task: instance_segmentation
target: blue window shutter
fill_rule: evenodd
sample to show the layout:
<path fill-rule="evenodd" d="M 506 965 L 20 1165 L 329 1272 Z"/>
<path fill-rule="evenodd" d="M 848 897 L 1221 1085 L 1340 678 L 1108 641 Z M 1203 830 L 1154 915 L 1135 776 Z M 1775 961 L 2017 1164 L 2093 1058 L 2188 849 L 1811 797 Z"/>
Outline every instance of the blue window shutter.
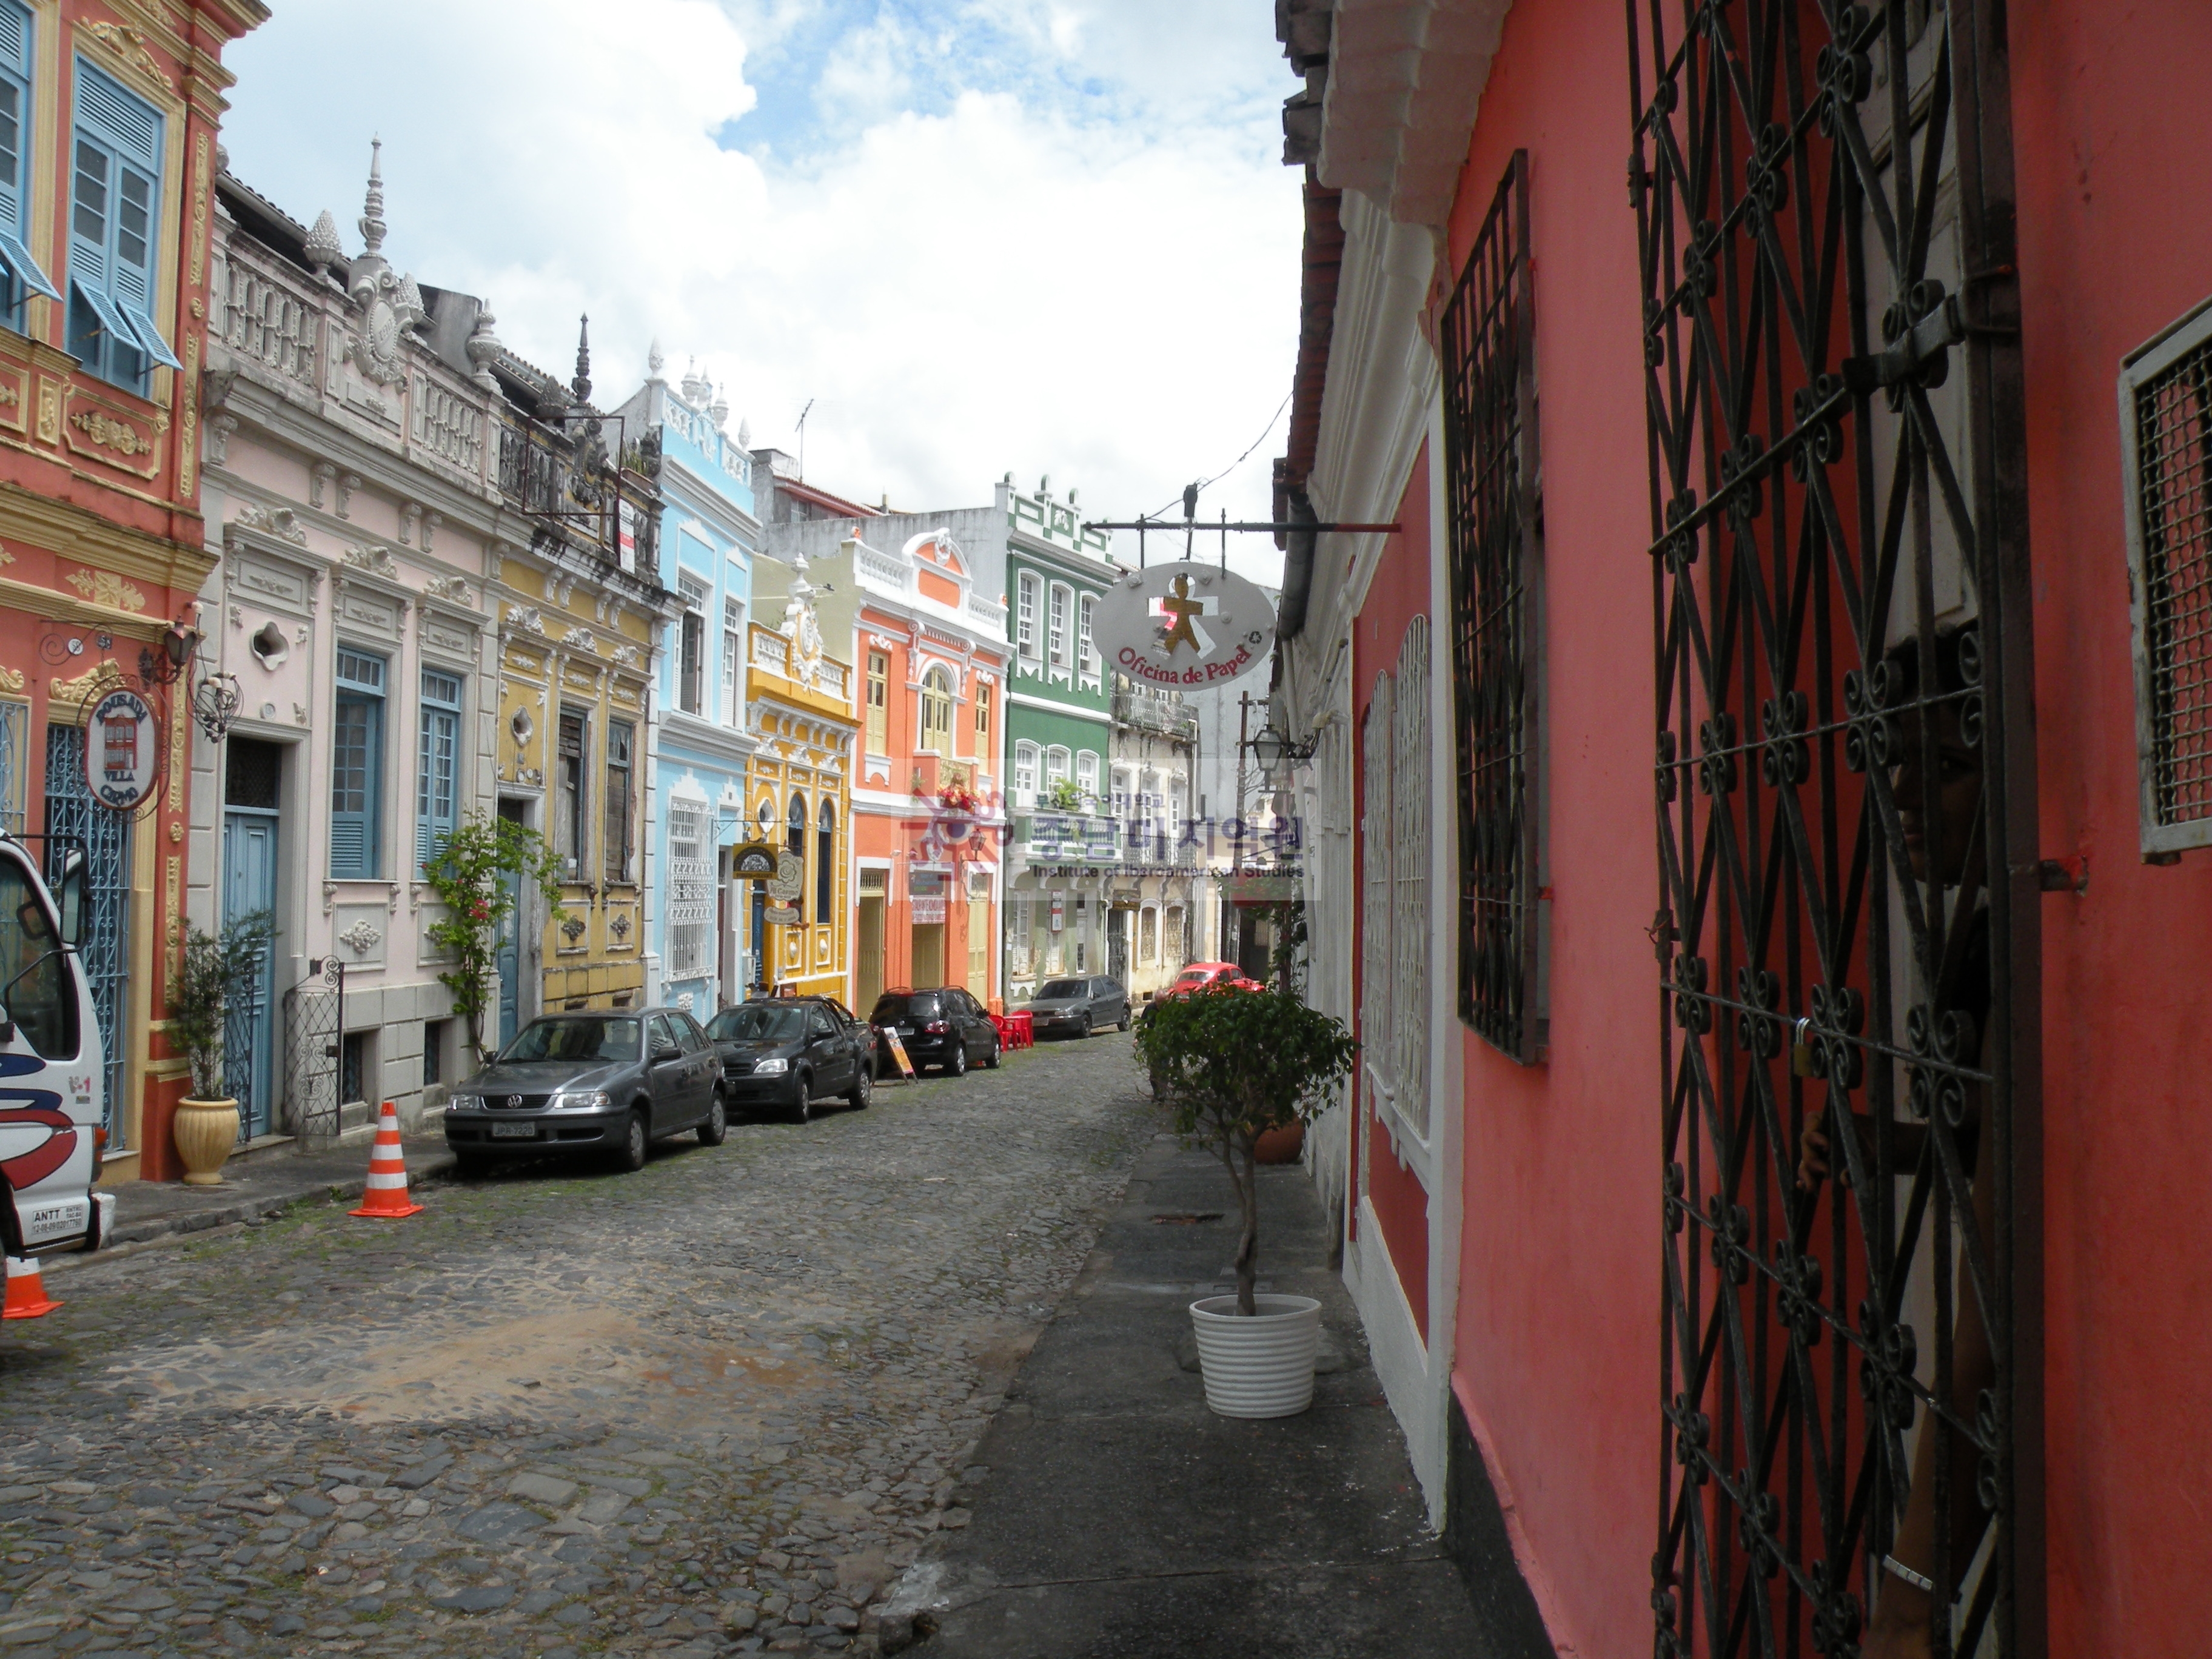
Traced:
<path fill-rule="evenodd" d="M 7 106 L 0 111 L 0 258 L 27 290 L 58 301 L 62 296 L 31 253 L 25 240 L 29 227 L 23 204 L 33 144 L 32 70 L 33 16 L 19 0 L 0 0 L 0 99 Z"/>
<path fill-rule="evenodd" d="M 337 701 L 332 766 L 332 802 L 331 842 L 331 875 L 335 878 L 374 878 L 378 868 L 377 823 L 382 779 L 382 700 L 378 697 L 342 694 Z"/>
<path fill-rule="evenodd" d="M 161 234 L 159 187 L 162 118 L 156 110 L 81 57 L 75 64 L 76 118 L 70 160 L 73 191 L 70 217 L 70 265 L 75 284 L 115 343 L 174 369 L 182 368 L 152 314 Z"/>

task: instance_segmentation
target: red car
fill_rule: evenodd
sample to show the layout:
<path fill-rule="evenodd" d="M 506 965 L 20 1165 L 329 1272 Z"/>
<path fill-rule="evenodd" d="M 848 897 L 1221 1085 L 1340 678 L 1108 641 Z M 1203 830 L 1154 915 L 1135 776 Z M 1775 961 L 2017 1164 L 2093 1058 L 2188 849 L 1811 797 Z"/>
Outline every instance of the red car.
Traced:
<path fill-rule="evenodd" d="M 1158 994 L 1162 996 L 1177 995 L 1207 986 L 1227 984 L 1241 988 L 1257 991 L 1267 988 L 1245 975 L 1237 964 L 1226 962 L 1202 962 L 1188 964 L 1171 986 Z"/>

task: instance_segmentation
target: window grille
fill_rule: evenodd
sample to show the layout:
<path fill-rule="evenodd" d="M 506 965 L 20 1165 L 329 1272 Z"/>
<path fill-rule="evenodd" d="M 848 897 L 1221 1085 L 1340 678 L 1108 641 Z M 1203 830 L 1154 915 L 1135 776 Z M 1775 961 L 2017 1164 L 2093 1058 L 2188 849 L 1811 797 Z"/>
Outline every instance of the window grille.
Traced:
<path fill-rule="evenodd" d="M 714 897 L 711 868 L 704 854 L 704 809 L 698 801 L 672 794 L 668 806 L 669 883 L 667 922 L 668 977 L 674 981 L 698 978 L 708 973 L 708 948 Z"/>
<path fill-rule="evenodd" d="M 2124 361 L 2120 387 L 2142 784 L 2142 845 L 2145 854 L 2164 862 L 2184 848 L 2212 845 L 2212 301 Z"/>
<path fill-rule="evenodd" d="M 1423 1140 L 1428 1139 L 1428 962 L 1431 932 L 1428 886 L 1430 814 L 1429 629 L 1426 617 L 1415 617 L 1409 625 L 1399 654 L 1392 717 L 1392 787 L 1389 805 L 1392 871 L 1392 974 L 1389 1062 L 1399 1109 Z"/>
<path fill-rule="evenodd" d="M 1541 542 L 1526 152 L 1515 153 L 1443 317 L 1444 397 L 1454 694 L 1461 855 L 1458 969 L 1460 1017 L 1486 1040 L 1522 1064 L 1535 1061 L 1545 1036 L 1539 987 L 1540 732 L 1541 680 Z"/>

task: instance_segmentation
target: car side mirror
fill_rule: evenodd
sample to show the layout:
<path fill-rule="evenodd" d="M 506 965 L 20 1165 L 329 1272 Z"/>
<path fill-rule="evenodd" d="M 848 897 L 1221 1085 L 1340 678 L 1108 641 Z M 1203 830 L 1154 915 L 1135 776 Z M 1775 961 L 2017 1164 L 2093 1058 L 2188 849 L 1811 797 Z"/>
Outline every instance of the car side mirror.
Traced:
<path fill-rule="evenodd" d="M 88 868 L 84 854 L 74 848 L 64 854 L 58 897 L 62 943 L 73 949 L 82 943 L 88 907 L 87 902 Z"/>
<path fill-rule="evenodd" d="M 680 1051 L 673 1045 L 661 1043 L 653 1045 L 652 1052 L 653 1063 L 658 1064 L 679 1057 Z"/>

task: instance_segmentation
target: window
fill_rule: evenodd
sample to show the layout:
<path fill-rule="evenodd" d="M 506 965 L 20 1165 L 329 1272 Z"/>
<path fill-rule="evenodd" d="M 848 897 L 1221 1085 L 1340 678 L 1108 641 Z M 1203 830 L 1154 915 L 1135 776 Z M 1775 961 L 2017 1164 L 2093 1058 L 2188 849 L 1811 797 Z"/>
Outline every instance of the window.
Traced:
<path fill-rule="evenodd" d="M 871 650 L 866 659 L 866 742 L 868 754 L 888 755 L 887 718 L 889 663 L 888 655 Z"/>
<path fill-rule="evenodd" d="M 462 681 L 459 676 L 426 668 L 422 674 L 418 756 L 416 857 L 418 871 L 426 867 L 450 840 L 455 825 L 458 793 L 458 757 Z"/>
<path fill-rule="evenodd" d="M 1080 672 L 1086 678 L 1096 678 L 1100 675 L 1101 665 L 1093 647 L 1093 616 L 1096 600 L 1094 596 L 1087 593 L 1081 596 L 1079 606 L 1079 665 Z"/>
<path fill-rule="evenodd" d="M 556 851 L 571 880 L 583 879 L 587 842 L 586 794 L 584 768 L 588 715 L 584 710 L 563 707 L 560 713 L 557 734 L 556 775 Z"/>
<path fill-rule="evenodd" d="M 990 684 L 978 678 L 975 688 L 975 729 L 978 742 L 975 750 L 979 757 L 988 756 L 990 751 L 989 743 L 993 697 L 993 689 Z"/>
<path fill-rule="evenodd" d="M 605 878 L 611 883 L 626 883 L 631 880 L 631 858 L 634 842 L 634 725 L 626 721 L 611 721 L 607 737 L 605 828 Z"/>
<path fill-rule="evenodd" d="M 69 348 L 94 374 L 143 394 L 151 366 L 181 367 L 153 319 L 159 216 L 158 177 L 163 119 L 152 107 L 82 57 L 75 64 L 76 113 L 72 138 L 73 194 L 70 214 Z"/>
<path fill-rule="evenodd" d="M 1046 786 L 1048 791 L 1068 781 L 1070 775 L 1071 753 L 1066 749 L 1055 745 L 1045 750 Z"/>
<path fill-rule="evenodd" d="M 819 805 L 815 880 L 816 921 L 827 923 L 836 914 L 835 879 L 837 864 L 836 842 L 836 817 L 834 803 L 825 799 Z"/>
<path fill-rule="evenodd" d="M 745 606 L 736 599 L 726 599 L 722 653 L 722 675 L 721 691 L 722 724 L 732 728 L 742 728 L 743 723 L 741 667 Z"/>
<path fill-rule="evenodd" d="M 427 1089 L 443 1083 L 444 1052 L 448 1038 L 450 1020 L 427 1020 L 422 1026 L 422 1086 Z"/>
<path fill-rule="evenodd" d="M 790 801 L 787 821 L 787 849 L 800 860 L 803 866 L 806 848 L 808 818 L 805 799 L 802 794 L 794 792 Z M 803 909 L 802 898 L 795 896 L 791 902 L 793 909 Z M 803 913 L 799 920 L 804 921 Z"/>
<path fill-rule="evenodd" d="M 342 1104 L 365 1103 L 374 1071 L 373 1056 L 374 1033 L 365 1030 L 344 1033 L 342 1039 L 340 1092 Z"/>
<path fill-rule="evenodd" d="M 1534 1064 L 1544 1039 L 1539 980 L 1539 739 L 1544 664 L 1533 595 L 1542 592 L 1537 434 L 1522 424 L 1534 410 L 1536 389 L 1527 243 L 1526 157 L 1516 155 L 1443 314 L 1439 348 L 1443 358 L 1451 652 L 1461 846 L 1457 967 L 1459 1015 L 1482 1037 L 1522 1064 Z"/>
<path fill-rule="evenodd" d="M 1040 580 L 1035 574 L 1024 572 L 1019 575 L 1018 584 L 1018 647 L 1021 657 L 1033 660 L 1038 657 L 1037 614 L 1039 606 Z"/>
<path fill-rule="evenodd" d="M 703 711 L 704 643 L 705 607 L 709 593 L 706 584 L 689 573 L 679 573 L 678 584 L 686 608 L 681 618 L 678 667 L 678 704 L 683 712 L 696 715 Z"/>
<path fill-rule="evenodd" d="M 1158 910 L 1147 906 L 1140 913 L 1139 933 L 1139 961 L 1151 963 L 1157 959 L 1158 945 Z"/>
<path fill-rule="evenodd" d="M 374 878 L 380 869 L 379 819 L 383 782 L 386 659 L 376 655 L 341 647 L 337 653 L 335 723 L 333 744 L 331 872 L 333 878 Z"/>
<path fill-rule="evenodd" d="M 25 240 L 28 234 L 27 135 L 33 131 L 30 118 L 33 21 L 28 10 L 15 0 L 0 0 L 0 264 L 5 266 L 4 307 L 9 319 L 20 328 L 23 301 L 32 292 L 58 301 L 62 296 L 29 253 Z"/>
<path fill-rule="evenodd" d="M 705 810 L 702 801 L 672 793 L 667 799 L 669 869 L 667 927 L 668 978 L 678 981 L 700 977 L 709 972 L 708 945 L 713 905 L 711 873 L 703 848 Z"/>
<path fill-rule="evenodd" d="M 949 757 L 951 753 L 952 690 L 950 674 L 943 665 L 932 665 L 923 675 L 920 704 L 920 733 L 917 745 L 920 750 Z"/>
<path fill-rule="evenodd" d="M 1049 662 L 1054 667 L 1068 666 L 1068 627 L 1073 591 L 1063 585 L 1055 584 L 1051 587 L 1048 626 L 1048 645 Z"/>
<path fill-rule="evenodd" d="M 1100 759 L 1095 753 L 1085 751 L 1077 756 L 1076 779 L 1086 805 L 1095 805 L 1098 800 L 1099 788 Z"/>
<path fill-rule="evenodd" d="M 59 951 L 57 918 L 39 898 L 22 866 L 11 858 L 0 860 L 0 913 L 12 919 L 9 927 L 0 930 L 0 984 L 6 987 L 6 1008 L 21 1036 L 38 1054 L 51 1060 L 75 1059 L 82 1048 L 75 982 Z"/>
<path fill-rule="evenodd" d="M 1029 805 L 1039 786 L 1040 750 L 1033 742 L 1021 741 L 1015 744 L 1013 780 L 1018 804 Z"/>
<path fill-rule="evenodd" d="M 1114 814 L 1118 817 L 1129 817 L 1135 804 L 1133 779 L 1130 769 L 1116 765 L 1111 770 L 1111 805 Z"/>

